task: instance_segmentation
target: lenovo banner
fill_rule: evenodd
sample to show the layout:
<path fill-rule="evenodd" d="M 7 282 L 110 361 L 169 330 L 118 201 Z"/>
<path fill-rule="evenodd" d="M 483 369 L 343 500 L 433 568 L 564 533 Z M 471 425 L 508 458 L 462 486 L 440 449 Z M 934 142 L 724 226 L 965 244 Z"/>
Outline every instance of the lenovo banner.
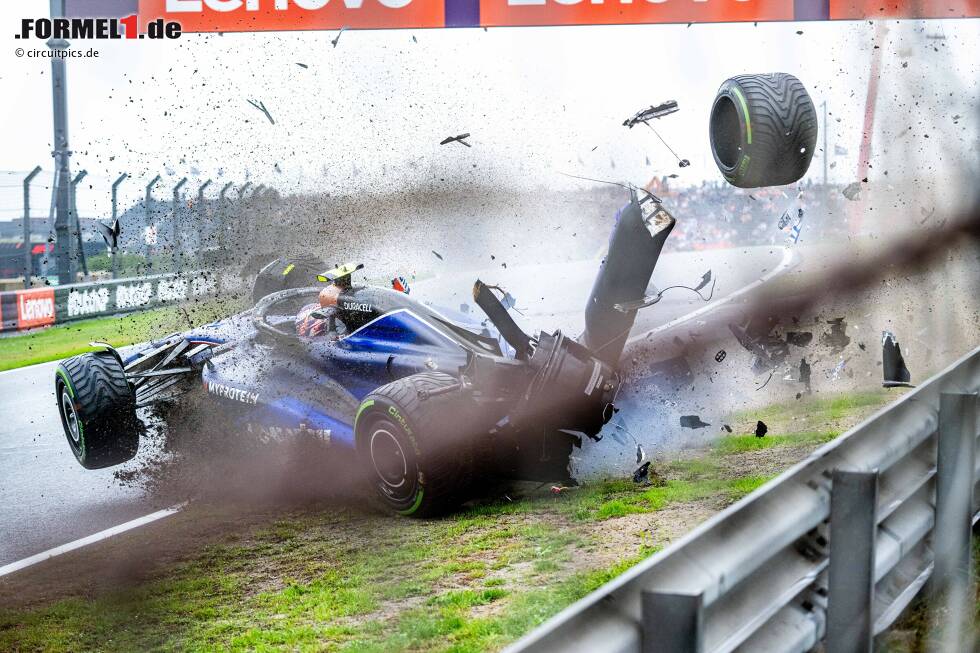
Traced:
<path fill-rule="evenodd" d="M 785 21 L 882 18 L 951 18 L 980 16 L 980 0 L 730 0 L 139 0 L 139 19 L 141 28 L 158 19 L 180 23 L 183 32 L 356 29 L 623 24 L 656 23 Z"/>

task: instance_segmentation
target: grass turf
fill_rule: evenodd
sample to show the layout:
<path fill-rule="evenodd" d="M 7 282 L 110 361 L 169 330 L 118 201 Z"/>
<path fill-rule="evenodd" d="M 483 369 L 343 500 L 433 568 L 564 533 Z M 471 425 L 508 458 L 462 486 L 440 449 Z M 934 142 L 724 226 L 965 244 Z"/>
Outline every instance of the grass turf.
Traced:
<path fill-rule="evenodd" d="M 123 315 L 77 321 L 40 329 L 21 335 L 13 335 L 0 338 L 0 371 L 56 360 L 93 350 L 89 343 L 95 341 L 107 342 L 115 346 L 122 346 L 145 341 L 207 323 L 242 310 L 240 302 L 228 299 L 203 301 L 181 306 L 171 306 Z"/>
<path fill-rule="evenodd" d="M 665 541 L 651 538 L 651 519 L 660 511 L 710 502 L 714 510 L 747 494 L 767 480 L 767 474 L 733 472 L 761 447 L 789 452 L 833 438 L 845 422 L 854 423 L 891 396 L 878 394 L 860 399 L 811 400 L 753 413 L 770 419 L 770 435 L 746 445 L 745 435 L 729 435 L 716 445 L 660 465 L 654 484 L 644 487 L 620 480 L 590 484 L 555 496 L 535 494 L 514 501 L 505 497 L 471 506 L 445 519 L 419 521 L 389 518 L 342 509 L 293 511 L 256 532 L 229 534 L 144 583 L 93 596 L 73 596 L 36 608 L 0 610 L 0 650 L 81 651 L 147 650 L 214 651 L 481 651 L 499 649 L 660 548 Z M 827 430 L 785 432 L 804 414 L 810 419 L 829 419 Z M 607 541 L 612 533 L 622 539 L 613 547 Z"/>

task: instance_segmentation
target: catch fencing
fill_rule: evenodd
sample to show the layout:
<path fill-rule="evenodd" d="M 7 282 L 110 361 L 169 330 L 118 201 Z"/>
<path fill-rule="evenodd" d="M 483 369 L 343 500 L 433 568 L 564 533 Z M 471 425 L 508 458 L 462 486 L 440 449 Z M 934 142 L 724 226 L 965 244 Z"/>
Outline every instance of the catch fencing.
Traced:
<path fill-rule="evenodd" d="M 240 276 L 226 273 L 200 271 L 183 274 L 174 273 L 100 282 L 91 282 L 4 292 L 0 292 L 0 315 L 2 319 L 0 331 L 22 330 L 76 320 L 148 309 L 196 299 L 205 299 L 240 290 L 244 281 Z"/>
<path fill-rule="evenodd" d="M 969 588 L 971 529 L 980 517 L 978 393 L 980 386 L 980 348 L 713 518 L 677 542 L 577 602 L 507 649 L 508 653 L 582 652 L 725 653 L 732 651 L 804 652 L 821 645 L 828 651 L 872 651 L 874 637 L 886 631 L 924 588 L 950 591 L 946 630 L 948 650 L 966 650 L 955 618 L 957 609 L 973 612 Z"/>

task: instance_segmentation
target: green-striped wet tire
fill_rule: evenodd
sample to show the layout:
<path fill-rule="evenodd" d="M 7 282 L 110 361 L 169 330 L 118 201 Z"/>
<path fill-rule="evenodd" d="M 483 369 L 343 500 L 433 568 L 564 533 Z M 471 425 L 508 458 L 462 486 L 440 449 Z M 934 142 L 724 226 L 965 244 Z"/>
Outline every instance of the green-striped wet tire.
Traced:
<path fill-rule="evenodd" d="M 78 462 L 88 469 L 97 469 L 122 463 L 134 457 L 138 449 L 139 431 L 135 408 L 135 395 L 125 376 L 123 366 L 114 353 L 105 350 L 80 355 L 62 361 L 56 369 L 55 388 L 59 411 L 68 443 Z"/>
<path fill-rule="evenodd" d="M 712 108 L 709 124 L 711 147 L 716 164 L 728 182 L 742 188 L 786 185 L 798 181 L 807 171 L 815 150 L 818 128 L 816 112 L 812 101 L 803 84 L 794 76 L 784 73 L 742 75 L 730 78 L 721 85 Z"/>
<path fill-rule="evenodd" d="M 457 385 L 457 380 L 446 373 L 425 372 L 403 378 L 378 388 L 362 400 L 355 422 L 355 437 L 359 458 L 371 483 L 384 503 L 399 514 L 416 517 L 429 517 L 444 513 L 457 507 L 467 499 L 474 471 L 474 439 L 487 434 L 472 431 L 479 430 L 475 403 L 456 390 L 425 397 L 429 393 Z"/>

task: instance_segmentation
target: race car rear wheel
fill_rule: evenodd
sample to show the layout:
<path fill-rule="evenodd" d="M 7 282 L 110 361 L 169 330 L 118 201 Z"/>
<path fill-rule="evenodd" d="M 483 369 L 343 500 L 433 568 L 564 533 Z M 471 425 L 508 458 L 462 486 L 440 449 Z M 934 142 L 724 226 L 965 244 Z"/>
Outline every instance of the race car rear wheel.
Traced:
<path fill-rule="evenodd" d="M 113 352 L 102 351 L 83 354 L 63 361 L 56 369 L 55 388 L 59 411 L 68 443 L 77 460 L 87 469 L 97 469 L 122 463 L 132 458 L 138 450 L 139 431 L 135 408 L 135 395 L 125 376 L 122 364 Z"/>
<path fill-rule="evenodd" d="M 406 377 L 383 386 L 368 395 L 360 405 L 355 422 L 355 435 L 358 454 L 368 478 L 385 504 L 400 514 L 427 518 L 453 509 L 465 501 L 474 473 L 474 438 L 480 437 L 475 403 L 451 388 L 459 384 L 455 378 L 445 373 L 427 372 Z"/>
<path fill-rule="evenodd" d="M 257 302 L 272 293 L 287 289 L 310 287 L 316 285 L 316 275 L 321 272 L 327 267 L 325 263 L 317 257 L 312 255 L 303 255 L 294 257 L 283 257 L 277 258 L 266 264 L 259 270 L 253 285 L 253 302 Z"/>
<path fill-rule="evenodd" d="M 808 170 L 816 145 L 817 133 L 817 117 L 813 103 L 803 84 L 794 76 L 784 73 L 741 75 L 728 79 L 721 85 L 712 108 L 709 124 L 711 148 L 717 166 L 729 183 L 742 188 L 785 185 L 798 181 Z"/>

